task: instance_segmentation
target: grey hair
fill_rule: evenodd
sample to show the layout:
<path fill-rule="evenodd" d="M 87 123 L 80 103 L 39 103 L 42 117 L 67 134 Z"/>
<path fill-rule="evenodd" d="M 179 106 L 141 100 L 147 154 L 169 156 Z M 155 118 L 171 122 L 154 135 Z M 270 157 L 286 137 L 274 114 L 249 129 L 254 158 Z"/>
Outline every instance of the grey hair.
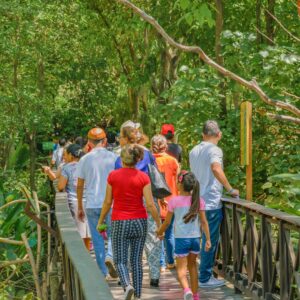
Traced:
<path fill-rule="evenodd" d="M 209 120 L 205 122 L 203 126 L 203 134 L 207 136 L 212 136 L 216 137 L 220 131 L 220 130 L 219 126 L 217 122 L 213 120 Z"/>

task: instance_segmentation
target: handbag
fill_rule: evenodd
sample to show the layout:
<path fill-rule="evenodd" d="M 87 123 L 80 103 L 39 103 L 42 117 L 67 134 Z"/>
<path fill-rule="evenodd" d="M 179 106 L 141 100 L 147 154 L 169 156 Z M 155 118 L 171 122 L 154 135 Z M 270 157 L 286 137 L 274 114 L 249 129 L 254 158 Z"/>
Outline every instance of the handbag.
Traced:
<path fill-rule="evenodd" d="M 169 187 L 167 184 L 165 179 L 163 175 L 158 169 L 155 164 L 154 159 L 150 153 L 149 151 L 150 162 L 151 162 L 148 166 L 148 173 L 150 178 L 151 184 L 152 193 L 155 198 L 161 199 L 163 198 L 171 195 L 171 192 Z"/>

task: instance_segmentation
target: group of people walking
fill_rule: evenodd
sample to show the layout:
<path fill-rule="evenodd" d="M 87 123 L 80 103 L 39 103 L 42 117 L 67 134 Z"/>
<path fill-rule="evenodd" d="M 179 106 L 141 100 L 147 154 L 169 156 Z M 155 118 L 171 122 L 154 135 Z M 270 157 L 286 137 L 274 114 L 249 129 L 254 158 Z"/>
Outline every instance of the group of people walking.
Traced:
<path fill-rule="evenodd" d="M 67 190 L 69 207 L 81 236 L 88 249 L 91 236 L 97 263 L 106 278 L 118 278 L 124 290 L 124 299 L 141 299 L 143 276 L 142 256 L 144 249 L 148 261 L 151 287 L 159 287 L 160 273 L 166 268 L 176 268 L 179 282 L 183 290 L 183 299 L 199 299 L 198 287 L 216 287 L 224 285 L 224 281 L 216 279 L 212 274 L 219 237 L 219 229 L 222 219 L 222 210 L 221 199 L 223 187 L 234 197 L 238 197 L 239 191 L 232 188 L 223 170 L 223 152 L 217 145 L 223 135 L 216 121 L 207 121 L 203 127 L 203 141 L 192 149 L 189 156 L 190 171 L 181 170 L 182 148 L 173 141 L 175 133 L 173 124 L 163 124 L 160 134 L 155 135 L 150 142 L 150 149 L 145 148 L 149 139 L 143 134 L 140 124 L 128 120 L 120 127 L 119 147 L 107 149 L 107 136 L 102 128 L 94 128 L 89 131 L 86 145 L 70 144 L 65 148 L 64 161 L 58 180 L 58 190 Z M 155 199 L 152 194 L 148 165 L 154 165 L 164 176 L 171 195 L 163 199 Z M 198 276 L 197 258 L 200 253 L 200 276 Z M 99 232 L 99 228 L 106 228 L 105 234 Z M 190 285 L 187 278 L 187 269 L 190 276 Z M 199 246 L 202 231 L 202 247 Z M 132 282 L 129 275 L 129 269 L 132 273 Z M 50 176 L 51 170 L 44 170 Z"/>

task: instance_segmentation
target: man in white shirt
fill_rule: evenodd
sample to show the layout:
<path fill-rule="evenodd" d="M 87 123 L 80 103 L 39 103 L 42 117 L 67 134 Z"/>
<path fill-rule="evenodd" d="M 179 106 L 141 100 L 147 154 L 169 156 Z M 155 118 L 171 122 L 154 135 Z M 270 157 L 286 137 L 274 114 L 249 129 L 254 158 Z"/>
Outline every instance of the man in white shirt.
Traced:
<path fill-rule="evenodd" d="M 114 170 L 116 155 L 105 148 L 106 144 L 106 133 L 100 128 L 92 128 L 88 134 L 88 142 L 92 150 L 87 154 L 81 158 L 78 164 L 77 171 L 78 180 L 77 187 L 78 211 L 78 218 L 83 220 L 86 215 L 90 229 L 97 263 L 106 278 L 108 274 L 108 271 L 111 277 L 117 278 L 117 274 L 113 264 L 110 234 L 110 215 L 107 216 L 106 223 L 108 226 L 108 248 L 106 254 L 104 239 L 97 229 L 98 220 L 100 216 L 102 207 L 105 197 L 106 192 L 107 178 L 110 172 Z M 85 189 L 86 204 L 84 210 L 82 198 L 84 185 Z"/>
<path fill-rule="evenodd" d="M 218 280 L 213 276 L 212 271 L 215 261 L 215 257 L 218 244 L 219 243 L 220 227 L 223 215 L 222 214 L 222 206 L 221 199 L 224 186 L 228 193 L 233 197 L 239 197 L 239 191 L 233 188 L 229 183 L 223 170 L 223 152 L 217 145 L 221 138 L 222 134 L 216 121 L 208 120 L 203 127 L 203 141 L 198 145 L 193 148 L 189 155 L 191 171 L 194 173 L 200 184 L 200 190 L 201 196 L 205 201 L 206 216 L 209 224 L 210 234 L 212 247 L 209 252 L 204 252 L 206 239 L 204 234 L 202 240 L 201 260 L 200 269 L 200 287 L 210 287 L 212 288 L 221 286 L 226 283 L 222 280 Z"/>

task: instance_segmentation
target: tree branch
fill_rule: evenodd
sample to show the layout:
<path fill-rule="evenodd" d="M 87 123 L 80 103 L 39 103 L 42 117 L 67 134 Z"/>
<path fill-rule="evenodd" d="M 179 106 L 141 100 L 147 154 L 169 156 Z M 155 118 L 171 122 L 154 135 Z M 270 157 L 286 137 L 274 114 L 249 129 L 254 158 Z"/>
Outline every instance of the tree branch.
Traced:
<path fill-rule="evenodd" d="M 5 261 L 1 262 L 0 267 L 0 269 L 7 267 L 11 265 L 22 264 L 28 262 L 29 262 L 29 258 L 24 258 L 26 259 L 18 259 L 10 261 Z"/>
<path fill-rule="evenodd" d="M 256 32 L 257 30 L 257 34 L 258 33 L 269 41 L 274 45 L 275 45 L 275 42 L 271 39 L 265 34 L 261 31 L 255 26 L 254 25 Z"/>
<path fill-rule="evenodd" d="M 259 110 L 259 108 L 257 111 L 261 116 L 265 116 L 271 119 L 280 121 L 289 122 L 295 123 L 300 125 L 300 119 L 298 118 L 290 117 L 292 116 L 279 115 L 271 113 L 269 113 L 263 110 Z"/>
<path fill-rule="evenodd" d="M 281 23 L 279 19 L 272 14 L 268 9 L 265 9 L 265 10 L 270 16 L 284 31 L 292 38 L 298 42 L 300 42 L 300 39 L 294 35 Z"/>
<path fill-rule="evenodd" d="M 112 37 L 113 43 L 118 54 L 118 55 L 122 69 L 127 78 L 129 78 L 129 72 L 127 67 L 125 64 L 123 56 L 121 51 L 120 46 L 114 34 L 108 36 L 111 37 Z M 111 30 L 110 24 L 108 22 L 106 18 L 102 12 L 99 8 L 97 5 L 97 7 L 95 6 L 94 8 L 102 19 L 104 23 L 108 30 Z"/>
<path fill-rule="evenodd" d="M 25 244 L 21 241 L 13 240 L 5 238 L 1 238 L 0 236 L 0 243 L 3 243 L 15 245 L 23 245 Z"/>
<path fill-rule="evenodd" d="M 172 46 L 182 51 L 189 53 L 196 53 L 200 59 L 225 76 L 237 82 L 241 85 L 251 90 L 257 94 L 263 102 L 269 105 L 283 109 L 292 113 L 296 116 L 300 117 L 300 110 L 295 106 L 291 104 L 283 102 L 279 100 L 272 99 L 263 91 L 255 80 L 248 81 L 234 73 L 221 66 L 211 59 L 200 47 L 194 46 L 189 46 L 181 44 L 177 42 L 165 32 L 165 31 L 153 17 L 147 14 L 128 0 L 115 0 L 124 5 L 132 10 L 144 20 L 153 26 L 164 39 Z M 294 124 L 299 122 L 295 122 L 296 118 L 294 118 Z"/>

